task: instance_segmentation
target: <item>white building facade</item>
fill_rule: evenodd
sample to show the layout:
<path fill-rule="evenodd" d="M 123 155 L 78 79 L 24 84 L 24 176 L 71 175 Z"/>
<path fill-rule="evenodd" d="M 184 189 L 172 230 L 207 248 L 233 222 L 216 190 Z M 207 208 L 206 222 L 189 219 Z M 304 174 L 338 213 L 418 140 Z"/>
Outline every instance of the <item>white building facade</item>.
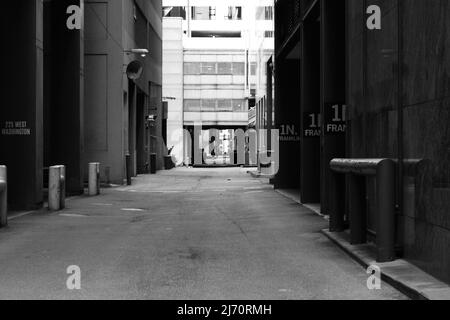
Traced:
<path fill-rule="evenodd" d="M 168 122 L 168 148 L 174 146 L 173 154 L 179 163 L 185 163 L 190 151 L 185 138 L 180 136 L 184 129 L 193 131 L 194 126 L 200 125 L 206 130 L 212 129 L 233 131 L 237 129 L 247 130 L 249 123 L 249 116 L 257 101 L 265 96 L 266 80 L 266 62 L 274 52 L 274 27 L 273 0 L 163 0 L 163 24 L 164 32 L 163 95 L 168 102 L 169 117 Z M 203 139 L 208 143 L 208 136 Z"/>

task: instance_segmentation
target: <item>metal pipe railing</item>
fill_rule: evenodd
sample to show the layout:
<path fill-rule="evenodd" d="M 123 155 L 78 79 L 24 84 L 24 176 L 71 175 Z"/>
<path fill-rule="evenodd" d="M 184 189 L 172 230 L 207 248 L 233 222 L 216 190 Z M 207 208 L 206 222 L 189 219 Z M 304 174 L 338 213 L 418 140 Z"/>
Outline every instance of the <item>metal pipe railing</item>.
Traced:
<path fill-rule="evenodd" d="M 53 166 L 49 168 L 49 179 L 48 198 L 48 202 L 49 210 L 53 211 L 57 211 L 61 210 L 65 208 L 65 197 L 66 189 L 65 185 L 66 179 L 66 171 L 65 166 L 60 165 L 58 166 Z"/>
<path fill-rule="evenodd" d="M 396 184 L 396 162 L 391 159 L 333 159 L 330 164 L 331 169 L 334 173 L 331 178 L 330 189 L 331 200 L 330 221 L 330 231 L 334 232 L 339 231 L 343 231 L 345 227 L 345 196 L 343 196 L 342 183 L 342 174 L 347 174 L 349 179 L 349 208 L 350 240 L 352 244 L 361 244 L 367 242 L 367 216 L 365 200 L 366 198 L 366 178 L 373 175 L 376 179 L 376 201 L 377 205 L 376 216 L 376 235 L 377 257 L 377 262 L 386 262 L 395 260 L 395 218 L 396 202 L 395 198 Z"/>
<path fill-rule="evenodd" d="M 6 227 L 8 223 L 7 210 L 7 167 L 5 166 L 0 166 L 0 228 L 2 227 Z"/>

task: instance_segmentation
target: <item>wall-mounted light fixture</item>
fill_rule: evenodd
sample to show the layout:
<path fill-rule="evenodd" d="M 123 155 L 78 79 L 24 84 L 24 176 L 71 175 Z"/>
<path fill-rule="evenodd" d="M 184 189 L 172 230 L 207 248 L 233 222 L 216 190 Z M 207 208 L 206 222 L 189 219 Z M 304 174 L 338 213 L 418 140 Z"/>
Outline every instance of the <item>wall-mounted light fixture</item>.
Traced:
<path fill-rule="evenodd" d="M 128 55 L 133 54 L 137 54 L 142 55 L 140 56 L 144 58 L 149 54 L 149 50 L 147 49 L 132 49 L 128 50 L 123 51 Z"/>

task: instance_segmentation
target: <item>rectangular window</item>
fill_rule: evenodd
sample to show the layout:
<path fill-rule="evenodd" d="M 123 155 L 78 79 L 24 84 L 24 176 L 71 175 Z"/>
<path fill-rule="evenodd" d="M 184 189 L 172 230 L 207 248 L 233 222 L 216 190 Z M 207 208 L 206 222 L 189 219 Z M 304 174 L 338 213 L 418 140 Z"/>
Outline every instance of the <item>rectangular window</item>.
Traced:
<path fill-rule="evenodd" d="M 241 62 L 234 62 L 232 66 L 233 68 L 233 75 L 245 75 L 245 63 Z"/>
<path fill-rule="evenodd" d="M 228 7 L 228 15 L 226 16 L 225 17 L 226 20 L 242 20 L 242 7 L 230 7 L 232 6 Z"/>
<path fill-rule="evenodd" d="M 215 74 L 217 73 L 216 68 L 216 63 L 206 62 L 202 62 L 201 64 L 201 68 L 200 73 L 203 74 Z"/>
<path fill-rule="evenodd" d="M 201 110 L 201 100 L 197 99 L 188 99 L 184 100 L 184 111 L 187 112 L 200 112 Z"/>
<path fill-rule="evenodd" d="M 257 74 L 257 64 L 256 62 L 252 62 L 251 64 L 250 62 L 250 75 L 252 76 L 256 76 Z"/>
<path fill-rule="evenodd" d="M 246 100 L 234 100 L 232 101 L 233 105 L 233 112 L 246 112 Z"/>
<path fill-rule="evenodd" d="M 264 36 L 266 38 L 274 38 L 274 31 L 265 31 Z"/>
<path fill-rule="evenodd" d="M 221 75 L 231 75 L 232 73 L 232 63 L 224 62 L 220 62 L 222 63 L 218 63 L 218 74 Z"/>
<path fill-rule="evenodd" d="M 202 106 L 201 108 L 202 112 L 214 112 L 216 109 L 216 101 L 218 100 L 212 99 L 205 99 L 201 101 Z"/>
<path fill-rule="evenodd" d="M 184 65 L 184 73 L 187 75 L 199 75 L 200 73 L 200 63 L 196 62 L 185 62 Z"/>
<path fill-rule="evenodd" d="M 256 14 L 256 19 L 259 20 L 274 20 L 274 12 L 273 7 L 269 6 L 265 6 L 267 7 L 257 7 Z"/>
<path fill-rule="evenodd" d="M 219 99 L 218 102 L 218 106 L 217 111 L 220 112 L 229 112 L 233 111 L 232 99 Z"/>
<path fill-rule="evenodd" d="M 195 20 L 215 20 L 216 15 L 216 11 L 215 7 L 211 7 L 203 6 L 201 7 L 192 7 L 192 19 Z"/>
<path fill-rule="evenodd" d="M 180 17 L 184 19 L 182 20 L 186 20 L 186 9 L 185 7 L 181 7 L 177 6 L 179 7 L 163 7 L 163 17 Z"/>

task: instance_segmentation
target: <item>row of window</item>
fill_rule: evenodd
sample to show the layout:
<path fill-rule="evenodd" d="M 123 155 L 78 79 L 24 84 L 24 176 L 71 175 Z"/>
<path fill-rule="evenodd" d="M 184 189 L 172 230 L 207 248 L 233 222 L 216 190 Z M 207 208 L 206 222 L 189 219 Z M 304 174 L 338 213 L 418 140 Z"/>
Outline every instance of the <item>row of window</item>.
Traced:
<path fill-rule="evenodd" d="M 184 111 L 187 112 L 247 112 L 246 104 L 246 100 L 240 99 L 184 99 Z"/>
<path fill-rule="evenodd" d="M 216 20 L 216 7 L 208 6 L 199 6 L 197 7 L 192 7 L 191 12 L 191 19 L 196 20 Z M 163 7 L 163 17 L 181 17 L 186 20 L 187 14 L 187 7 Z M 256 20 L 274 20 L 274 12 L 273 7 L 266 6 L 264 7 L 257 7 L 256 12 Z M 242 7 L 238 6 L 229 6 L 228 9 L 227 14 L 224 18 L 227 20 L 242 20 L 242 15 L 243 11 Z"/>
<path fill-rule="evenodd" d="M 184 73 L 187 75 L 231 75 L 244 76 L 246 73 L 246 66 L 244 62 L 184 62 Z M 249 69 L 250 75 L 256 75 L 257 69 L 257 63 L 250 63 Z"/>

